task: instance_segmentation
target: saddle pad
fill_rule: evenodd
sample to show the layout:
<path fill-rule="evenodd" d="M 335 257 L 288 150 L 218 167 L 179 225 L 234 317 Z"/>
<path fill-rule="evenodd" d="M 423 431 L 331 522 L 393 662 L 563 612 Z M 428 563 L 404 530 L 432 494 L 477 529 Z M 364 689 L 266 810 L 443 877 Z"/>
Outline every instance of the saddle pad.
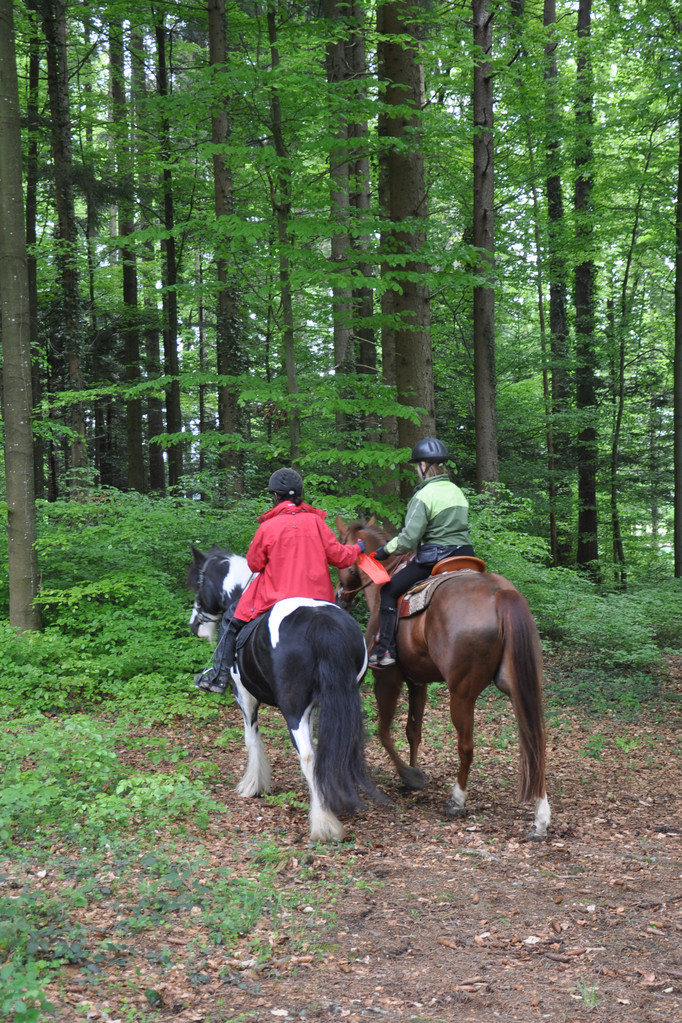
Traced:
<path fill-rule="evenodd" d="M 448 578 L 451 572 L 444 570 L 437 575 L 433 575 L 406 592 L 402 597 L 398 605 L 398 618 L 411 617 L 424 611 L 429 605 L 437 588 Z M 457 571 L 468 574 L 481 572 L 483 569 L 468 567 L 458 567 Z M 458 560 L 479 560 L 462 557 Z M 443 560 L 456 560 L 452 558 Z"/>

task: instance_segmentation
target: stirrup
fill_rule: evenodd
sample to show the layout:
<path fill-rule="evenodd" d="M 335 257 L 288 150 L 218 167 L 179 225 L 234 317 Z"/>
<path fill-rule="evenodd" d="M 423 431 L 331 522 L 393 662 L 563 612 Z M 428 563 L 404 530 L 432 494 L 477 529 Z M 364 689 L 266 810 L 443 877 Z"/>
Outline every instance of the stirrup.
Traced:
<path fill-rule="evenodd" d="M 227 682 L 223 683 L 214 678 L 210 677 L 213 669 L 208 669 L 196 675 L 194 679 L 194 683 L 196 688 L 202 691 L 223 694 L 227 687 Z"/>
<path fill-rule="evenodd" d="M 372 667 L 386 667 L 396 663 L 396 657 L 388 650 L 382 654 L 374 653 L 369 657 L 368 664 Z"/>

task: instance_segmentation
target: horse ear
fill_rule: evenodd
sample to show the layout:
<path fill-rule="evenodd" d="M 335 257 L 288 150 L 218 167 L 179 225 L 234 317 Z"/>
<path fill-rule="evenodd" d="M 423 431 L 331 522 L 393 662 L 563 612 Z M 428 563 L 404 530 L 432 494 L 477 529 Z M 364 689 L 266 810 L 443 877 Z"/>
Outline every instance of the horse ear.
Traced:
<path fill-rule="evenodd" d="M 204 563 L 206 559 L 206 555 L 202 552 L 196 547 L 190 543 L 190 548 L 192 555 L 194 564 L 200 568 Z"/>
<path fill-rule="evenodd" d="M 370 519 L 366 524 L 367 527 L 375 526 L 376 522 L 376 515 L 372 515 Z"/>
<path fill-rule="evenodd" d="M 342 536 L 346 534 L 348 530 L 348 528 L 343 520 L 338 513 L 336 516 L 336 525 L 337 533 Z"/>

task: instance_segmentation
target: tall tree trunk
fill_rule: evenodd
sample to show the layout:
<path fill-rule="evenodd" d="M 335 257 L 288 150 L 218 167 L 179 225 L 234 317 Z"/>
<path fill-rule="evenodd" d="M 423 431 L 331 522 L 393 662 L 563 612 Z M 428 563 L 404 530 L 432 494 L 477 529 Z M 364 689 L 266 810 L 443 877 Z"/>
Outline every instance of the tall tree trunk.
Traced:
<path fill-rule="evenodd" d="M 162 445 L 152 439 L 161 437 L 164 432 L 164 410 L 163 401 L 151 393 L 146 399 L 146 434 L 149 475 L 149 489 L 156 493 L 164 493 L 166 488 L 166 472 Z M 147 380 L 161 376 L 161 342 L 155 291 L 150 295 L 143 292 L 142 299 L 144 308 L 143 323 L 144 362 Z M 146 58 L 144 37 L 136 30 L 131 37 L 131 100 L 133 105 L 135 125 L 142 122 L 142 111 L 146 94 L 145 62 Z M 138 168 L 138 178 L 141 191 L 146 187 L 152 188 L 151 176 L 145 173 L 139 151 L 140 143 L 138 132 L 133 130 L 132 137 L 135 154 L 134 162 Z M 155 259 L 152 244 L 148 243 L 142 250 L 142 261 L 154 263 Z M 139 228 L 148 227 L 141 204 L 138 208 Z"/>
<path fill-rule="evenodd" d="M 398 401 L 405 406 L 424 409 L 419 424 L 400 417 L 397 426 L 400 447 L 410 447 L 422 436 L 435 434 L 435 411 L 432 351 L 430 333 L 430 296 L 423 253 L 427 208 L 423 157 L 420 134 L 420 115 L 424 102 L 423 68 L 419 58 L 418 10 L 406 0 L 378 4 L 377 27 L 380 38 L 380 76 L 385 85 L 386 114 L 382 118 L 384 160 L 380 180 L 385 220 L 383 251 L 384 255 L 384 273 L 390 276 L 392 331 L 395 354 L 395 379 Z M 406 480 L 403 490 L 412 491 Z"/>
<path fill-rule="evenodd" d="M 162 173 L 163 219 L 166 235 L 162 242 L 164 323 L 163 330 L 165 373 L 172 378 L 166 390 L 166 429 L 171 438 L 167 451 L 169 487 L 177 486 L 183 472 L 183 446 L 179 439 L 182 431 L 182 419 L 180 397 L 178 345 L 178 307 L 177 296 L 178 274 L 174 228 L 175 224 L 173 179 L 170 167 L 171 157 L 170 123 L 164 113 L 161 123 L 161 149 L 164 168 Z M 158 23 L 155 28 L 157 47 L 157 90 L 162 101 L 169 95 L 168 74 L 166 59 L 166 29 L 164 23 Z"/>
<path fill-rule="evenodd" d="M 576 177 L 574 197 L 577 245 L 581 260 L 575 271 L 576 357 L 576 401 L 581 423 L 577 436 L 578 486 L 578 519 L 577 564 L 597 582 L 601 577 L 598 546 L 597 496 L 598 449 L 596 422 L 595 369 L 596 360 L 594 338 L 595 322 L 594 299 L 595 268 L 592 256 L 593 233 L 592 170 L 593 83 L 590 52 L 591 16 L 591 0 L 580 0 L 578 11 L 578 46 L 576 112 Z"/>
<path fill-rule="evenodd" d="M 351 248 L 350 229 L 351 225 L 349 125 L 344 109 L 339 115 L 338 92 L 333 88 L 348 81 L 352 73 L 347 57 L 346 0 L 324 0 L 323 7 L 324 16 L 330 24 L 329 29 L 335 36 L 327 42 L 326 51 L 327 82 L 330 86 L 330 115 L 332 144 L 329 156 L 332 235 L 331 240 L 331 265 L 334 363 L 337 374 L 346 375 L 354 369 L 353 293 L 349 281 L 348 255 Z M 347 429 L 347 415 L 340 409 L 336 414 L 336 429 L 342 435 Z"/>
<path fill-rule="evenodd" d="M 356 368 L 358 373 L 375 375 L 376 371 L 376 339 L 372 324 L 374 290 L 369 281 L 373 274 L 372 266 L 360 257 L 357 262 L 357 273 L 366 282 L 353 289 L 354 312 L 353 328 L 356 341 Z M 358 226 L 368 219 L 371 201 L 370 186 L 370 166 L 368 146 L 368 128 L 366 119 L 354 117 L 349 126 L 349 135 L 351 158 L 349 177 L 351 206 Z M 358 100 L 363 98 L 367 91 L 366 83 L 368 75 L 365 35 L 366 30 L 363 6 L 358 1 L 349 4 L 350 32 L 346 48 L 346 59 L 355 84 L 355 94 Z M 352 244 L 363 255 L 370 248 L 370 236 L 367 230 L 362 229 L 354 234 Z"/>
<path fill-rule="evenodd" d="M 494 262 L 494 156 L 493 133 L 492 14 L 488 0 L 472 0 L 474 56 L 473 93 L 474 136 L 473 141 L 473 237 L 477 255 L 476 276 L 480 282 L 474 286 L 473 311 L 474 374 L 477 489 L 482 490 L 499 479 L 497 432 L 495 342 L 494 326 L 495 296 L 492 278 Z"/>
<path fill-rule="evenodd" d="M 560 524 L 567 521 L 571 501 L 569 480 L 572 473 L 574 444 L 566 428 L 556 425 L 565 416 L 570 400 L 569 351 L 569 332 L 567 314 L 567 272 L 565 254 L 565 234 L 561 172 L 561 128 L 559 123 L 558 70 L 555 54 L 557 44 L 554 35 L 556 20 L 556 0 L 544 0 L 544 25 L 547 31 L 544 64 L 546 127 L 545 143 L 546 161 L 546 189 L 548 224 L 547 247 L 547 272 L 549 288 L 549 329 L 551 413 L 550 420 L 553 442 L 548 451 L 550 526 L 552 564 L 556 566 L 570 564 L 572 545 L 569 531 Z"/>
<path fill-rule="evenodd" d="M 67 51 L 66 4 L 63 0 L 41 0 L 40 7 L 47 46 L 47 68 L 52 137 L 59 247 L 58 252 L 62 296 L 63 334 L 65 338 L 68 384 L 73 391 L 81 391 L 83 384 L 81 361 L 82 334 L 80 309 L 77 246 L 77 233 L 73 189 L 73 169 Z M 76 472 L 86 466 L 84 409 L 81 400 L 71 403 L 70 423 L 72 434 L 70 449 L 71 470 Z"/>
<path fill-rule="evenodd" d="M 218 283 L 218 302 L 216 328 L 217 372 L 222 376 L 235 376 L 243 369 L 243 360 L 241 352 L 237 289 L 231 276 L 229 262 L 225 254 L 219 251 L 216 260 L 216 272 Z M 230 111 L 230 96 L 226 93 L 211 112 L 212 140 L 216 147 L 213 156 L 214 187 L 216 219 L 232 216 L 234 208 L 233 176 L 223 151 L 229 142 L 231 134 Z M 226 27 L 225 0 L 208 0 L 209 34 L 209 60 L 216 70 L 218 80 L 223 75 L 228 58 Z M 240 428 L 240 417 L 237 388 L 224 382 L 218 386 L 218 411 L 220 432 L 226 437 L 236 434 Z M 229 473 L 229 488 L 234 493 L 240 493 L 243 488 L 239 455 L 227 445 L 221 451 L 221 467 Z"/>
<path fill-rule="evenodd" d="M 272 202 L 276 218 L 281 313 L 283 322 L 282 331 L 285 369 L 289 396 L 294 399 L 288 414 L 290 450 L 290 457 L 293 465 L 297 464 L 300 453 L 300 415 L 297 403 L 298 385 L 294 341 L 294 321 L 289 252 L 290 244 L 289 233 L 291 214 L 291 164 L 283 133 L 281 105 L 276 85 L 272 84 L 270 88 L 270 115 L 277 165 L 273 187 Z M 271 66 L 274 70 L 279 64 L 279 55 L 275 3 L 268 2 L 267 19 L 271 61 Z"/>
<path fill-rule="evenodd" d="M 115 131 L 114 147 L 120 195 L 118 214 L 118 235 L 124 239 L 131 239 L 135 229 L 133 200 L 135 192 L 131 148 L 130 129 L 127 118 L 128 105 L 126 99 L 124 69 L 123 33 L 120 25 L 110 25 L 109 37 L 112 108 L 112 120 Z M 130 387 L 141 380 L 137 264 L 135 252 L 125 241 L 120 250 L 122 269 L 123 300 L 125 320 L 124 337 L 124 361 L 126 382 Z M 126 404 L 127 482 L 129 489 L 144 492 L 144 466 L 142 452 L 142 410 L 140 398 L 127 396 Z"/>
<path fill-rule="evenodd" d="M 12 0 L 0 0 L 0 136 L 3 140 L 0 149 L 0 279 L 1 329 L 3 356 L 2 391 L 7 509 L 10 624 L 21 631 L 40 629 L 40 612 L 34 602 L 38 592 L 39 580 L 35 544 L 37 532 L 36 521 L 31 403 L 31 326 L 22 180 L 22 148 Z"/>
<path fill-rule="evenodd" d="M 34 9 L 30 13 L 31 33 L 29 43 L 29 81 L 27 97 L 27 112 L 28 136 L 26 170 L 26 234 L 31 346 L 33 357 L 31 361 L 32 407 L 37 407 L 42 393 L 40 370 L 41 361 L 39 347 L 38 315 L 37 264 L 35 253 L 37 237 L 37 193 L 39 173 L 38 150 L 40 63 L 41 42 Z M 42 438 L 36 435 L 33 440 L 34 450 L 34 480 L 35 496 L 39 499 L 45 497 L 44 447 Z"/>
<path fill-rule="evenodd" d="M 676 578 L 682 577 L 682 105 L 679 112 L 678 129 L 678 163 L 675 238 L 676 242 L 674 308 L 675 312 L 674 335 L 674 380 L 673 384 L 674 424 L 674 440 L 673 445 L 675 494 L 674 499 L 674 573 Z"/>
<path fill-rule="evenodd" d="M 150 394 L 147 400 L 147 443 L 149 454 L 149 487 L 152 492 L 164 493 L 166 489 L 166 478 L 162 444 L 155 440 L 164 435 L 164 408 L 162 399 Z M 158 378 L 161 374 L 161 341 L 159 328 L 156 322 L 157 310 L 154 300 L 145 296 L 146 325 L 144 331 L 145 359 L 147 375 L 150 379 Z"/>

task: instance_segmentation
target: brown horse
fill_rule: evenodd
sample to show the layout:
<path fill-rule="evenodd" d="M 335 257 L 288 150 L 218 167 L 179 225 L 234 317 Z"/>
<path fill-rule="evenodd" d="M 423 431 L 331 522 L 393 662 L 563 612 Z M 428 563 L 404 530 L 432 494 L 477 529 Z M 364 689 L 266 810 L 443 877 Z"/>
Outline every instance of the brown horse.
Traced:
<path fill-rule="evenodd" d="M 542 704 L 542 654 L 538 630 L 525 599 L 508 580 L 497 574 L 467 570 L 448 571 L 439 577 L 424 611 L 397 618 L 397 665 L 375 670 L 374 690 L 378 709 L 378 736 L 404 784 L 412 789 L 424 788 L 427 778 L 417 765 L 428 682 L 446 681 L 450 696 L 450 716 L 457 733 L 459 761 L 458 777 L 444 808 L 448 817 L 464 815 L 467 781 L 473 757 L 474 706 L 479 695 L 492 681 L 509 697 L 517 720 L 520 745 L 520 777 L 518 794 L 521 801 L 535 800 L 535 820 L 528 837 L 539 841 L 546 838 L 551 815 L 545 787 L 545 737 Z M 357 594 L 363 593 L 371 610 L 365 638 L 370 650 L 374 643 L 378 627 L 380 588 L 356 565 L 340 570 L 337 602 L 347 608 Z M 369 553 L 386 543 L 390 536 L 374 524 L 373 518 L 367 525 L 357 522 L 348 525 L 337 515 L 336 524 L 342 543 L 353 543 L 362 537 Z M 410 764 L 404 763 L 393 742 L 391 730 L 405 679 L 407 683 L 409 704 L 406 731 L 410 752 Z M 394 556 L 383 563 L 391 574 L 403 564 L 406 557 Z"/>

